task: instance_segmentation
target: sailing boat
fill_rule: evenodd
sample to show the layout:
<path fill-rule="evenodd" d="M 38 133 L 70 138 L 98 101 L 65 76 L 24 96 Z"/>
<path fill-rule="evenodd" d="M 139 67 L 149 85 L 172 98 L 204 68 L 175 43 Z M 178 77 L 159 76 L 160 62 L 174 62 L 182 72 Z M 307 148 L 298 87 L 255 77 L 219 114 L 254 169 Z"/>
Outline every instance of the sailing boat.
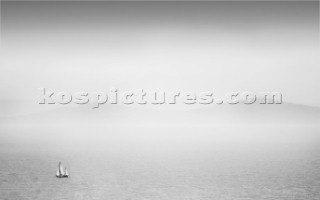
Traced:
<path fill-rule="evenodd" d="M 70 175 L 68 173 L 67 168 L 63 169 L 61 162 L 59 162 L 58 167 L 56 174 L 56 177 L 59 178 L 66 178 Z"/>

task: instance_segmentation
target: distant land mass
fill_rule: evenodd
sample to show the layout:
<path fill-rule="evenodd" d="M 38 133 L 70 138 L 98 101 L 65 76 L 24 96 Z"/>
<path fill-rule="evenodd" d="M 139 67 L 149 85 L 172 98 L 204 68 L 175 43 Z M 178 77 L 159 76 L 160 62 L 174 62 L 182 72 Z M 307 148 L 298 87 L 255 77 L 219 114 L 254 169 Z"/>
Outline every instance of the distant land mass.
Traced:
<path fill-rule="evenodd" d="M 11 116 L 2 116 L 0 120 L 2 124 L 6 123 L 55 124 L 65 123 L 78 124 L 101 124 L 105 125 L 130 124 L 137 124 L 182 125 L 197 125 L 242 124 L 320 124 L 320 108 L 303 105 L 299 105 L 290 103 L 284 103 L 282 104 L 254 104 L 248 105 L 242 104 L 232 105 L 228 104 L 218 105 L 211 105 L 199 107 L 195 107 L 189 106 L 190 109 L 178 110 L 168 109 L 164 110 L 151 108 L 158 108 L 163 105 L 152 105 L 151 107 L 124 105 L 115 105 L 105 104 L 96 109 L 92 109 L 92 105 L 89 104 L 72 107 L 62 107 L 48 111 L 30 114 Z M 37 105 L 40 106 L 51 106 L 49 105 Z"/>

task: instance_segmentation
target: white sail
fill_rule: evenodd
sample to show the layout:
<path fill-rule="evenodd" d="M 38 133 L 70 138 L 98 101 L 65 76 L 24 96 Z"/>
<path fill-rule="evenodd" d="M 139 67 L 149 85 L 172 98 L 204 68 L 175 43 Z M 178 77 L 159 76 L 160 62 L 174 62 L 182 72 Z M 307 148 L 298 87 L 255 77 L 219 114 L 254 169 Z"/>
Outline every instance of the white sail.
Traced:
<path fill-rule="evenodd" d="M 60 176 L 59 168 L 56 173 L 56 176 Z"/>
<path fill-rule="evenodd" d="M 60 161 L 59 163 L 59 170 L 61 176 L 62 174 L 63 176 L 64 172 L 63 168 Z"/>
<path fill-rule="evenodd" d="M 67 169 L 68 168 L 65 168 L 65 175 L 68 176 L 69 175 Z"/>
<path fill-rule="evenodd" d="M 65 173 L 62 167 L 60 170 L 61 171 L 61 175 L 65 175 L 63 174 Z"/>

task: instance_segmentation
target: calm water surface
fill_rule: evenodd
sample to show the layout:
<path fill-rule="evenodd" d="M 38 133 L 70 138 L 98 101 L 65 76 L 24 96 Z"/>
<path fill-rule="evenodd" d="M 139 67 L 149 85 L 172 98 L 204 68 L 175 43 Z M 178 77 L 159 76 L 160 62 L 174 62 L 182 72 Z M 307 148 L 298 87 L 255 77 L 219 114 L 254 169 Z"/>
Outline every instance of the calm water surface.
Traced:
<path fill-rule="evenodd" d="M 138 136 L 128 136 L 119 134 L 115 136 L 102 139 L 80 140 L 64 142 L 47 142 L 51 139 L 32 142 L 25 141 L 23 145 L 12 138 L 1 141 L 0 156 L 0 199 L 20 200 L 29 199 L 75 200 L 86 199 L 112 199 L 129 200 L 140 199 L 156 200 L 160 199 L 181 200 L 187 199 L 202 200 L 229 200 L 239 199 L 244 200 L 285 199 L 320 200 L 320 140 L 316 132 L 308 133 L 300 130 L 293 134 L 283 134 L 275 139 L 271 132 L 271 137 L 265 137 L 249 135 L 245 137 L 215 136 L 210 137 L 199 134 L 174 135 L 174 133 L 159 137 L 142 135 Z M 55 178 L 56 168 L 60 160 L 69 168 L 70 177 L 66 179 Z"/>

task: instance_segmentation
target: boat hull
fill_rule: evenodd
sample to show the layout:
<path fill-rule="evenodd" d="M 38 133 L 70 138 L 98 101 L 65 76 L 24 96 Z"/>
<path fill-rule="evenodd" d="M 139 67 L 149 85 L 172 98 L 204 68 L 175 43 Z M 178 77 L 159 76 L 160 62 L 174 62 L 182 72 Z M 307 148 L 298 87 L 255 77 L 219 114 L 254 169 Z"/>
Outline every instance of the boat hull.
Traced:
<path fill-rule="evenodd" d="M 68 175 L 56 175 L 57 178 L 68 178 Z"/>

